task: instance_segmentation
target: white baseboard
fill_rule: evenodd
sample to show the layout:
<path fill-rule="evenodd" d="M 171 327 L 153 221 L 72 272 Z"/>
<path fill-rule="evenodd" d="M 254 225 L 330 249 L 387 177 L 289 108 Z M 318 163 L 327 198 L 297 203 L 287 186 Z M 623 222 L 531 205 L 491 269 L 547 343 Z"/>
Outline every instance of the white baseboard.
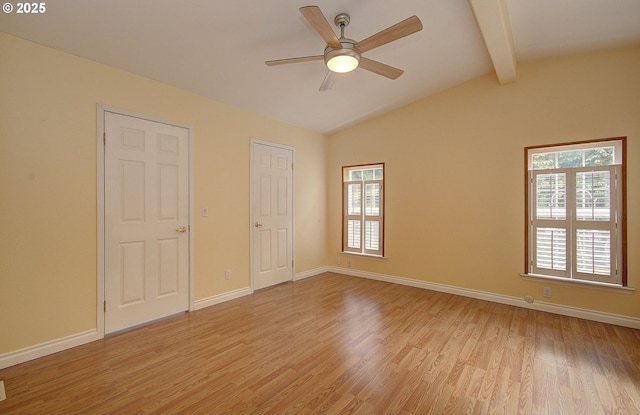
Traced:
<path fill-rule="evenodd" d="M 252 294 L 253 290 L 249 287 L 245 287 L 240 289 L 239 289 L 202 299 L 194 301 L 193 308 L 195 310 L 197 310 L 214 305 Z"/>
<path fill-rule="evenodd" d="M 97 329 L 93 329 L 79 333 L 18 350 L 0 355 L 0 370 L 8 367 L 68 349 L 100 339 Z"/>
<path fill-rule="evenodd" d="M 321 267 L 299 273 L 297 273 L 294 277 L 294 281 L 296 281 L 315 276 L 330 271 L 330 267 Z"/>
<path fill-rule="evenodd" d="M 97 329 L 92 329 L 87 331 L 79 333 L 25 348 L 0 355 L 0 369 L 2 369 L 42 357 L 68 349 L 97 340 L 101 339 Z M 249 287 L 240 289 L 200 300 L 194 301 L 194 310 L 203 308 L 254 293 Z"/>
<path fill-rule="evenodd" d="M 636 329 L 640 329 L 640 319 L 621 315 L 544 302 L 539 301 L 529 304 L 522 298 L 498 294 L 482 291 L 411 279 L 339 267 L 327 267 L 326 271 L 364 278 L 388 282 L 392 283 L 437 291 L 488 301 L 557 314 L 627 327 Z"/>

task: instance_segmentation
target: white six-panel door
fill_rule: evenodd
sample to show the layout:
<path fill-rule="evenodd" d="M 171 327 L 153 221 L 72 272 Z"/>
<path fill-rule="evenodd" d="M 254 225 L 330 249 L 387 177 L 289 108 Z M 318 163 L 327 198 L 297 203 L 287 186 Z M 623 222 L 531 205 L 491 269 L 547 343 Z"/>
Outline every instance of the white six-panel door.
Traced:
<path fill-rule="evenodd" d="M 253 235 L 252 248 L 252 264 L 253 288 L 258 289 L 293 280 L 293 150 L 289 148 L 253 142 L 252 147 L 252 210 L 252 231 Z"/>
<path fill-rule="evenodd" d="M 110 333 L 187 310 L 189 303 L 189 183 L 188 129 L 109 112 L 105 112 L 105 227 L 104 231 L 105 279 L 105 333 Z"/>

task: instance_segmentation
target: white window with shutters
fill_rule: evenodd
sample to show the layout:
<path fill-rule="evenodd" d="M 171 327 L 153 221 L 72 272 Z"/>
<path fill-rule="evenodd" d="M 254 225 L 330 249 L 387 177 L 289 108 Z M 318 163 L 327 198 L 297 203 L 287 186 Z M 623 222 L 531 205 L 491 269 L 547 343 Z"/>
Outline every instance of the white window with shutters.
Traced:
<path fill-rule="evenodd" d="M 384 250 L 384 163 L 378 164 L 343 167 L 343 251 L 348 252 L 376 256 L 384 256 Z"/>
<path fill-rule="evenodd" d="M 527 273 L 533 275 L 620 285 L 626 285 L 624 253 L 623 158 L 624 139 L 615 139 L 547 147 L 527 148 L 528 169 L 527 210 Z"/>

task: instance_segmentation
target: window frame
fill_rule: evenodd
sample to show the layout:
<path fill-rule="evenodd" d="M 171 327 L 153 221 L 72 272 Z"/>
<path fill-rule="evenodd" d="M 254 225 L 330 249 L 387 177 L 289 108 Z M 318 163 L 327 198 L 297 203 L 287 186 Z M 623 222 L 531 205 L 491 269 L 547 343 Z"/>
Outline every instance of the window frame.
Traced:
<path fill-rule="evenodd" d="M 385 252 L 385 179 L 386 171 L 384 162 L 372 163 L 342 166 L 342 253 L 367 256 L 377 258 L 384 258 Z M 366 214 L 366 190 L 367 184 L 373 184 L 379 183 L 380 198 L 379 203 L 379 215 L 370 216 Z M 347 204 L 348 200 L 347 194 L 349 185 L 357 184 L 359 182 L 361 199 L 360 213 L 356 215 L 349 215 Z M 382 179 L 364 180 L 352 181 L 348 180 L 349 172 L 359 170 L 376 169 L 382 168 Z M 348 237 L 347 232 L 349 220 L 360 220 L 360 248 L 352 248 L 347 246 Z M 379 249 L 368 249 L 365 236 L 367 222 L 379 222 L 379 227 L 378 237 Z"/>
<path fill-rule="evenodd" d="M 568 282 L 580 284 L 606 285 L 616 287 L 627 287 L 627 272 L 626 193 L 626 136 L 546 145 L 524 147 L 525 213 L 524 235 L 525 239 L 524 272 L 523 276 L 546 278 L 562 282 Z M 559 152 L 565 149 L 578 149 L 604 147 L 610 145 L 620 147 L 620 155 L 616 154 L 614 163 L 605 167 L 617 172 L 617 177 L 620 194 L 614 202 L 617 206 L 614 212 L 619 212 L 617 219 L 617 242 L 612 243 L 617 251 L 618 276 L 616 281 L 608 282 L 599 277 L 589 278 L 580 278 L 580 273 L 575 268 L 576 259 L 575 248 L 567 249 L 567 261 L 567 275 L 559 275 L 553 272 L 541 273 L 537 272 L 535 261 L 535 242 L 532 234 L 534 219 L 533 202 L 530 198 L 534 195 L 532 179 L 535 175 L 533 172 L 572 171 L 576 176 L 580 170 L 591 169 L 587 167 L 581 167 L 569 169 L 557 168 L 545 170 L 533 170 L 531 163 L 531 155 L 544 152 Z M 574 243 L 575 233 L 581 226 L 573 228 L 570 224 L 571 234 L 567 233 L 566 237 L 570 246 Z M 567 203 L 566 207 L 567 211 L 575 207 Z M 604 170 L 604 168 L 593 168 L 597 170 Z"/>

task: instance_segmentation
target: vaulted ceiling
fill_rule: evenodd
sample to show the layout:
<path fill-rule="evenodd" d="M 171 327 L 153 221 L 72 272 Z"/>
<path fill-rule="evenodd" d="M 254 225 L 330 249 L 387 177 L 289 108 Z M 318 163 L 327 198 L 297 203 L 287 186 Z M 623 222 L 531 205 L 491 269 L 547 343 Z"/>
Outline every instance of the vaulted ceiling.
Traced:
<path fill-rule="evenodd" d="M 496 83 L 517 82 L 518 63 L 566 55 L 618 48 L 640 46 L 640 0 L 386 0 L 317 0 L 310 2 L 283 0 L 258 1 L 254 0 L 56 0 L 46 2 L 46 12 L 39 14 L 0 13 L 0 30 L 13 35 L 169 84 L 209 98 L 311 130 L 328 133 L 488 73 L 496 73 Z M 365 53 L 368 57 L 405 71 L 397 80 L 391 80 L 360 68 L 351 73 L 338 75 L 332 90 L 318 91 L 327 71 L 322 60 L 271 67 L 264 65 L 266 60 L 322 54 L 326 44 L 297 9 L 310 4 L 318 5 L 332 26 L 335 15 L 344 11 L 352 17 L 345 36 L 359 41 L 413 15 L 418 16 L 425 28 L 421 31 Z"/>

